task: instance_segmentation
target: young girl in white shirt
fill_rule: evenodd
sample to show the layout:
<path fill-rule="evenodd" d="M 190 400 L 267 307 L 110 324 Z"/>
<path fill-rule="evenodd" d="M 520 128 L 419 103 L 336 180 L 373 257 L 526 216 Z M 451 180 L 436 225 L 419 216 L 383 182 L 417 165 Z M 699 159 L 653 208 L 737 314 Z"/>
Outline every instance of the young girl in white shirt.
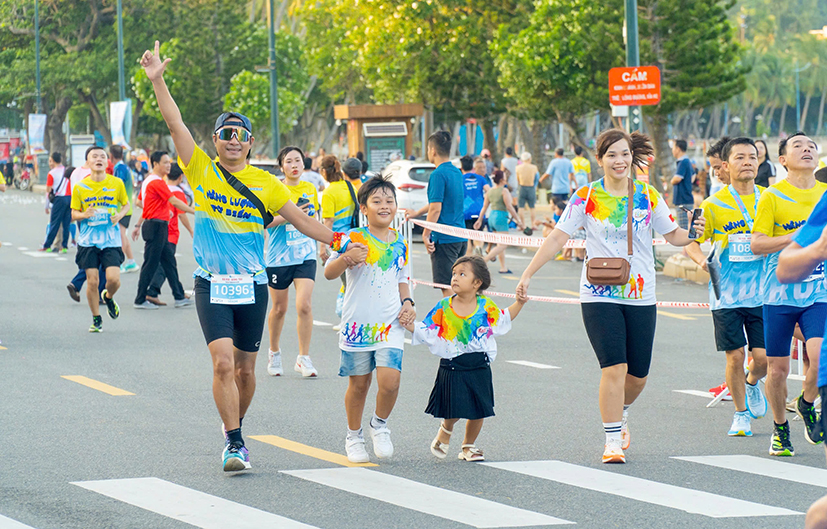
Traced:
<path fill-rule="evenodd" d="M 510 331 L 512 321 L 518 314 L 528 298 L 522 295 L 506 310 L 499 309 L 496 304 L 482 293 L 490 284 L 490 274 L 484 260 L 476 255 L 459 258 L 453 265 L 451 284 L 454 295 L 440 301 L 428 314 L 424 321 L 404 326 L 413 333 L 412 345 L 427 344 L 433 354 L 442 358 L 426 412 L 443 419 L 436 437 L 431 444 L 431 451 L 438 459 L 446 458 L 453 426 L 461 419 L 467 419 L 464 442 L 458 459 L 468 461 L 484 461 L 483 453 L 475 444 L 485 418 L 493 416 L 494 399 L 490 362 L 496 358 L 497 348 L 494 338 Z"/>

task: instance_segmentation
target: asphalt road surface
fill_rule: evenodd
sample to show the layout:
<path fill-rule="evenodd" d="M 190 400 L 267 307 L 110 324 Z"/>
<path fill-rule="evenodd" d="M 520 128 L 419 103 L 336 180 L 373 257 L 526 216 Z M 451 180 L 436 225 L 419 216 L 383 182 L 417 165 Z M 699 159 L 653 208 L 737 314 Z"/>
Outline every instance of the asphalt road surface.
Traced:
<path fill-rule="evenodd" d="M 254 528 L 263 527 L 380 528 L 540 527 L 573 523 L 585 528 L 802 528 L 805 511 L 827 488 L 824 449 L 805 443 L 802 422 L 791 422 L 796 456 L 788 459 L 769 458 L 771 418 L 753 421 L 753 438 L 729 438 L 726 434 L 734 411 L 731 402 L 708 408 L 706 390 L 723 382 L 724 357 L 715 351 L 711 318 L 707 310 L 667 309 L 660 313 L 649 385 L 630 411 L 631 446 L 626 465 L 608 466 L 600 463 L 604 438 L 597 403 L 599 368 L 586 338 L 578 305 L 530 303 L 517 318 L 511 333 L 499 340 L 500 353 L 493 367 L 497 416 L 487 420 L 477 444 L 485 451 L 485 465 L 456 460 L 464 426 L 457 426 L 447 460 L 437 461 L 428 450 L 439 422 L 423 413 L 439 362 L 425 347 L 407 345 L 399 401 L 389 421 L 395 448 L 394 458 L 370 467 L 350 467 L 343 456 L 346 427 L 343 399 L 347 381 L 337 376 L 338 354 L 334 302 L 339 283 L 319 276 L 313 299 L 315 325 L 310 354 L 321 375 L 316 379 L 303 379 L 290 368 L 297 347 L 294 313 L 288 315 L 281 343 L 287 369 L 280 379 L 266 375 L 266 331 L 257 368 L 258 391 L 243 425 L 251 455 L 252 471 L 235 475 L 221 471 L 222 436 L 211 393 L 211 361 L 193 308 L 138 311 L 132 309 L 138 274 L 123 275 L 118 321 L 104 317 L 104 333 L 89 334 L 90 312 L 85 302 L 73 303 L 64 287 L 75 272 L 74 251 L 58 256 L 37 253 L 48 221 L 40 195 L 10 191 L 0 197 L 0 439 L 5 452 L 0 469 L 0 528 Z M 578 289 L 580 264 L 554 261 L 541 270 L 532 282 L 532 294 L 570 298 Z M 658 276 L 658 298 L 665 301 L 707 301 L 706 288 Z M 513 249 L 507 257 L 514 276 L 499 276 L 493 264 L 494 290 L 512 292 L 530 256 Z M 179 271 L 188 290 L 194 265 L 188 233 L 181 234 Z M 430 266 L 422 244 L 413 245 L 413 276 L 430 280 Z M 420 319 L 438 300 L 437 291 L 419 286 L 414 293 Z M 374 388 L 366 408 L 365 425 L 373 409 Z M 791 393 L 797 393 L 801 382 L 789 380 Z M 161 298 L 173 301 L 166 285 Z M 142 244 L 133 245 L 140 262 Z"/>

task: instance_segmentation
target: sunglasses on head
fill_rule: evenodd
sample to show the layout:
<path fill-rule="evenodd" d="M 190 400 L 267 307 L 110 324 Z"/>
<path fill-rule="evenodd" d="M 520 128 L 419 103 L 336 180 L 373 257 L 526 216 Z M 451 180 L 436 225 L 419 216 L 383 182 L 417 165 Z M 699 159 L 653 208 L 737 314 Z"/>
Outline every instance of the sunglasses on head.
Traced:
<path fill-rule="evenodd" d="M 252 136 L 250 132 L 245 129 L 241 128 L 237 128 L 227 127 L 228 128 L 223 128 L 218 131 L 217 134 L 218 139 L 225 141 L 229 141 L 235 136 L 240 143 L 248 142 Z"/>

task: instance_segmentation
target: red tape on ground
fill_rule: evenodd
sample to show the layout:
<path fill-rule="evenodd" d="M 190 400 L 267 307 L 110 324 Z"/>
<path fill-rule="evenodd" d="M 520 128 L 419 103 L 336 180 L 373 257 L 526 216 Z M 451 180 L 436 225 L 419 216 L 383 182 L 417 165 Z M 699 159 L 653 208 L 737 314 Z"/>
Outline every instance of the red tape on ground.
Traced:
<path fill-rule="evenodd" d="M 409 221 L 423 228 L 440 233 L 495 244 L 504 244 L 512 246 L 539 248 L 546 239 L 542 237 L 538 237 L 519 235 L 515 235 L 497 232 L 488 232 L 472 230 L 450 226 L 414 219 L 409 219 Z M 579 240 L 569 239 L 564 247 L 567 248 L 585 248 L 585 240 Z M 663 245 L 667 244 L 664 238 L 653 239 L 653 245 Z"/>
<path fill-rule="evenodd" d="M 657 307 L 674 308 L 699 309 L 709 309 L 709 303 L 679 302 L 656 302 Z M 551 303 L 572 304 L 580 304 L 579 298 L 568 298 L 541 296 L 528 296 L 529 300 Z M 414 286 L 420 285 L 444 289 L 450 289 L 450 286 L 433 283 L 414 279 L 409 279 Z M 484 291 L 484 295 L 495 296 L 516 299 L 516 294 L 491 291 Z"/>

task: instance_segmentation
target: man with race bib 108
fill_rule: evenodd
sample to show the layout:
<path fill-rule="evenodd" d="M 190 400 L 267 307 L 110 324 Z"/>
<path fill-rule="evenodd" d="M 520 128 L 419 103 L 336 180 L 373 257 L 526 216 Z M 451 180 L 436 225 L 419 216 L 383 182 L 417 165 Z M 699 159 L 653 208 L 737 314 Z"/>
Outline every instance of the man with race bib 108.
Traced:
<path fill-rule="evenodd" d="M 803 225 L 827 188 L 827 184 L 815 181 L 814 172 L 818 164 L 816 143 L 800 131 L 779 143 L 779 160 L 788 170 L 787 178 L 769 187 L 761 196 L 754 225 L 751 249 L 757 255 L 767 255 L 764 266 L 762 290 L 764 305 L 763 310 L 768 371 L 766 387 L 767 396 L 775 424 L 769 454 L 779 456 L 793 456 L 795 451 L 790 440 L 789 424 L 786 419 L 787 377 L 789 373 L 791 340 L 797 322 L 805 339 L 810 362 L 805 378 L 804 389 L 796 407 L 796 412 L 804 422 L 806 440 L 813 444 L 821 443 L 823 437 L 813 403 L 818 394 L 816 383 L 823 333 L 827 316 L 827 288 L 824 281 L 824 267 L 821 263 L 799 283 L 781 284 L 776 275 L 779 253 L 790 244 L 799 227 Z"/>
<path fill-rule="evenodd" d="M 196 145 L 163 78 L 165 68 L 170 59 L 161 60 L 158 40 L 153 52 L 145 51 L 140 62 L 153 86 L 159 109 L 170 131 L 181 167 L 195 193 L 195 231 L 193 251 L 198 267 L 195 273 L 195 293 L 198 316 L 213 362 L 213 396 L 224 426 L 225 444 L 223 455 L 224 472 L 250 469 L 249 455 L 241 434 L 242 421 L 255 391 L 255 361 L 260 347 L 266 313 L 268 297 L 264 255 L 264 230 L 273 224 L 273 216 L 277 213 L 301 232 L 340 251 L 343 234 L 336 234 L 293 204 L 287 187 L 271 174 L 246 163 L 254 142 L 249 119 L 238 113 L 224 112 L 216 120 L 212 138 L 219 158 L 215 161 Z"/>
<path fill-rule="evenodd" d="M 711 310 L 714 324 L 717 349 L 726 352 L 726 382 L 735 404 L 735 412 L 728 436 L 752 436 L 751 420 L 763 417 L 767 410 L 767 402 L 758 384 L 767 372 L 760 280 L 763 268 L 763 257 L 754 255 L 750 248 L 751 235 L 760 195 L 765 189 L 753 184 L 758 165 L 756 146 L 750 138 L 734 138 L 725 145 L 720 154 L 724 168 L 731 176 L 731 183 L 701 203 L 707 223 L 703 234 L 687 248 L 687 252 L 694 261 L 706 269 L 707 261 L 700 249 L 700 243 L 710 239 L 714 248 L 716 259 L 720 264 L 720 297 L 717 296 L 711 282 L 709 286 Z M 748 343 L 752 358 L 746 378 L 744 372 L 745 347 Z"/>

